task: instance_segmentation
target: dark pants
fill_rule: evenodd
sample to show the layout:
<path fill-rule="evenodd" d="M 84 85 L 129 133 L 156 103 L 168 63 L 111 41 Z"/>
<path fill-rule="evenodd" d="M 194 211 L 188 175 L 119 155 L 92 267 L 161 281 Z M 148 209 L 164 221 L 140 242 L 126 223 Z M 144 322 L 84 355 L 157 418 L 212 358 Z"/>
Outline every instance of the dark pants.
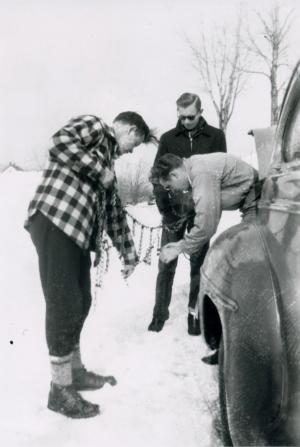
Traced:
<path fill-rule="evenodd" d="M 91 264 L 89 252 L 85 252 L 62 231 L 57 227 L 41 213 L 37 212 L 30 220 L 30 235 L 38 253 L 40 277 L 46 304 L 46 338 L 50 356 L 64 356 L 72 352 L 75 345 L 79 343 L 80 334 L 91 305 L 90 276 L 90 268 Z"/>
<path fill-rule="evenodd" d="M 171 300 L 173 283 L 178 260 L 177 258 L 174 260 L 167 264 L 159 261 L 158 270 L 159 268 L 156 284 L 156 291 L 155 304 L 153 312 L 153 316 L 162 320 L 168 319 L 169 315 L 169 310 L 168 310 Z M 203 247 L 203 249 L 190 257 L 190 284 L 189 301 L 188 305 L 191 309 L 196 307 L 200 284 L 200 268 L 204 261 L 205 256 L 209 247 L 209 243 Z M 162 231 L 161 245 L 162 247 L 168 243 L 172 242 L 176 242 L 182 239 L 184 235 L 184 229 L 177 232 L 170 232 L 164 229 Z"/>

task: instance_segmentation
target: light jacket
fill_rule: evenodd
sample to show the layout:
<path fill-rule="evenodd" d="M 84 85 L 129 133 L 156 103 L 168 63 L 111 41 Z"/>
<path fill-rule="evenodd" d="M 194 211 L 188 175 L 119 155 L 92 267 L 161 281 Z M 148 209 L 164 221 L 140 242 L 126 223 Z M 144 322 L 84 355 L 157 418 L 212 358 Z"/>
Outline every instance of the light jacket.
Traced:
<path fill-rule="evenodd" d="M 258 182 L 258 172 L 250 165 L 238 158 L 228 154 L 220 153 L 213 154 L 196 155 L 184 160 L 184 164 L 189 179 L 195 211 L 194 224 L 190 231 L 184 237 L 182 247 L 183 253 L 192 254 L 200 250 L 203 245 L 209 241 L 216 231 L 223 210 L 235 210 L 239 209 L 244 214 L 256 208 L 257 201 L 260 196 L 260 186 Z"/>

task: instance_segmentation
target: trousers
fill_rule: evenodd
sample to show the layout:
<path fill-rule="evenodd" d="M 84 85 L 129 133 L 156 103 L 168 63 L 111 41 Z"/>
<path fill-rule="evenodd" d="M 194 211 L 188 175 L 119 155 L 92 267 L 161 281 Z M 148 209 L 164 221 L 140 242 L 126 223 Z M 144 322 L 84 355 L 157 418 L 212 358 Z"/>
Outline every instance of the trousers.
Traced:
<path fill-rule="evenodd" d="M 84 322 L 89 312 L 91 304 L 91 289 L 90 270 L 91 264 L 90 253 L 83 250 L 71 239 L 45 216 L 39 211 L 30 218 L 29 231 L 38 255 L 40 277 L 46 305 L 46 340 L 50 356 L 64 356 L 72 352 L 75 346 L 79 341 Z"/>
<path fill-rule="evenodd" d="M 155 303 L 153 313 L 153 317 L 162 320 L 168 319 L 169 315 L 169 307 L 171 300 L 173 283 L 177 265 L 178 259 L 176 259 L 167 264 L 159 261 L 158 268 L 158 273 L 156 282 Z M 190 256 L 190 285 L 188 306 L 194 309 L 196 306 L 200 284 L 200 269 L 203 263 L 210 244 L 208 243 L 198 252 Z M 161 247 L 171 242 L 176 242 L 182 239 L 184 235 L 185 228 L 184 228 L 176 232 L 172 232 L 162 229 Z"/>

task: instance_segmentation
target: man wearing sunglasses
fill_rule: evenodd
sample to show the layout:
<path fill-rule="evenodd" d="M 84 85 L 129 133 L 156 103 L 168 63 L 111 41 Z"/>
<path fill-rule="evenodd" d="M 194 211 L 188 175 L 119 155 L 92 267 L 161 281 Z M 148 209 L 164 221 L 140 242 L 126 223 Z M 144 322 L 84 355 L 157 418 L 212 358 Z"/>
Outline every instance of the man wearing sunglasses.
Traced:
<path fill-rule="evenodd" d="M 217 152 L 226 152 L 226 143 L 225 136 L 223 131 L 209 125 L 202 116 L 201 100 L 197 95 L 190 93 L 184 93 L 176 100 L 178 120 L 176 127 L 163 134 L 161 138 L 154 164 L 166 153 L 174 154 L 180 157 L 188 158 L 193 155 Z M 181 240 L 185 232 L 193 226 L 194 207 L 190 193 L 166 191 L 159 183 L 158 179 L 152 178 L 157 206 L 162 216 L 163 224 L 161 247 L 169 243 Z M 153 318 L 147 330 L 158 332 L 162 330 L 165 322 L 169 317 L 169 306 L 171 299 L 173 282 L 177 264 L 177 258 L 167 264 L 159 261 L 159 269 L 156 284 L 155 306 L 153 312 Z M 205 244 L 200 251 L 190 256 L 190 287 L 188 307 L 188 334 L 195 335 L 200 335 L 200 325 L 195 309 L 199 290 L 200 276 L 200 268 L 210 244 Z"/>

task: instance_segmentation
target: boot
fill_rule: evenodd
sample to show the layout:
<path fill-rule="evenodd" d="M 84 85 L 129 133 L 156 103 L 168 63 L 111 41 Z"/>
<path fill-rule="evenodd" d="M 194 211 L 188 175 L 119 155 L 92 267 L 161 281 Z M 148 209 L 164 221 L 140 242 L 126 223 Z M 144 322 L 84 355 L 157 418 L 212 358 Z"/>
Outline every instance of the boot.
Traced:
<path fill-rule="evenodd" d="M 202 358 L 201 360 L 205 363 L 211 365 L 217 365 L 218 363 L 218 349 L 216 349 L 213 353 L 209 355 Z"/>
<path fill-rule="evenodd" d="M 165 320 L 162 320 L 158 318 L 154 317 L 151 322 L 148 328 L 149 331 L 159 332 L 163 329 L 165 322 Z"/>
<path fill-rule="evenodd" d="M 102 376 L 87 370 L 83 365 L 81 368 L 76 368 L 72 370 L 73 386 L 77 391 L 94 390 L 99 389 L 103 387 L 105 383 L 108 383 L 112 386 L 116 385 L 117 383 L 116 379 L 112 376 Z"/>
<path fill-rule="evenodd" d="M 68 417 L 73 418 L 87 418 L 97 416 L 100 412 L 99 405 L 89 402 L 83 399 L 81 395 L 77 392 L 73 385 L 61 386 L 51 382 L 51 386 L 48 398 L 48 408 L 53 411 L 60 413 Z"/>

